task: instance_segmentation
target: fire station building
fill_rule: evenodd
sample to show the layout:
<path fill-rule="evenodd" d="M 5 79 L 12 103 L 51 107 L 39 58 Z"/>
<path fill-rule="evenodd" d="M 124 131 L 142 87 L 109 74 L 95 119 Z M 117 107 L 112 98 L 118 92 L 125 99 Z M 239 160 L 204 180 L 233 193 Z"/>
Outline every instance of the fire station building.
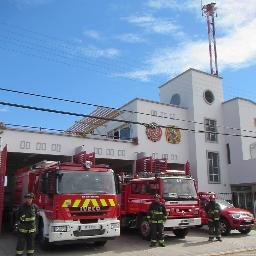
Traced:
<path fill-rule="evenodd" d="M 2 151 L 1 166 L 3 176 L 5 165 L 5 150 L 7 150 L 7 185 L 5 189 L 6 208 L 10 203 L 10 197 L 13 187 L 13 174 L 17 168 L 44 160 L 68 160 L 78 151 L 95 152 L 98 163 L 108 163 L 116 172 L 123 171 L 131 173 L 135 170 L 135 160 L 142 157 L 165 158 L 168 162 L 168 168 L 182 170 L 186 162 L 189 161 L 193 177 L 198 181 L 198 191 L 215 191 L 230 200 L 232 195 L 235 204 L 253 210 L 256 197 L 256 174 L 255 170 L 256 162 L 256 103 L 246 99 L 236 98 L 224 102 L 222 78 L 194 69 L 189 69 L 159 87 L 160 101 L 135 98 L 118 109 L 104 108 L 98 108 L 89 115 L 99 118 L 86 118 L 79 120 L 64 133 L 54 133 L 32 130 L 11 127 L 0 124 L 0 146 Z"/>

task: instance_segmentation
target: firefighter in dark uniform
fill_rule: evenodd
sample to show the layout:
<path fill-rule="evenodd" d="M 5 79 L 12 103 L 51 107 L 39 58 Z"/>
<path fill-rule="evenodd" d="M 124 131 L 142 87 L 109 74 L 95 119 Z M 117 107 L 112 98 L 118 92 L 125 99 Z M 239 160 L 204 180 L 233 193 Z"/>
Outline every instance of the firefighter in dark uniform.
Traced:
<path fill-rule="evenodd" d="M 214 194 L 213 196 L 212 194 L 210 197 L 210 200 L 207 206 L 206 207 L 206 211 L 208 215 L 208 219 L 209 235 L 209 241 L 213 241 L 215 236 L 218 241 L 222 241 L 221 237 L 220 226 L 220 208 L 218 204 L 216 203 Z"/>
<path fill-rule="evenodd" d="M 29 193 L 25 195 L 25 202 L 19 206 L 17 213 L 17 218 L 16 227 L 18 234 L 18 238 L 16 250 L 16 255 L 18 256 L 23 255 L 24 249 L 26 244 L 27 253 L 27 256 L 33 256 L 34 254 L 34 247 L 36 228 L 36 220 L 38 213 L 39 215 L 39 210 L 37 206 L 33 203 L 34 195 L 33 193 Z"/>
<path fill-rule="evenodd" d="M 163 225 L 167 218 L 167 214 L 165 206 L 160 201 L 160 197 L 157 193 L 155 196 L 155 201 L 152 202 L 149 208 L 148 214 L 147 218 L 148 218 L 151 225 L 151 243 L 150 245 L 151 247 L 156 246 L 157 242 L 158 242 L 160 246 L 164 247 L 165 246 L 163 234 Z"/>

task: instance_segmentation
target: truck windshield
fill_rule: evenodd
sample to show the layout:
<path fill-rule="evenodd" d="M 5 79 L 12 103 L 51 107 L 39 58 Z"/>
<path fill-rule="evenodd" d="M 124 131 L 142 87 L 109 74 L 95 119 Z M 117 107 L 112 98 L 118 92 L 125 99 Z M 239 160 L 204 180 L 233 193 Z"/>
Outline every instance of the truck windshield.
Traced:
<path fill-rule="evenodd" d="M 84 194 L 88 193 L 93 194 L 116 194 L 115 187 L 114 176 L 112 171 L 107 172 L 85 171 L 84 172 L 78 171 L 60 171 L 58 175 L 58 186 L 57 186 L 59 194 Z"/>
<path fill-rule="evenodd" d="M 167 179 L 163 179 L 163 196 L 165 200 L 189 200 L 193 199 L 197 197 L 197 194 L 195 188 L 194 181 L 191 179 L 173 178 L 169 178 Z"/>

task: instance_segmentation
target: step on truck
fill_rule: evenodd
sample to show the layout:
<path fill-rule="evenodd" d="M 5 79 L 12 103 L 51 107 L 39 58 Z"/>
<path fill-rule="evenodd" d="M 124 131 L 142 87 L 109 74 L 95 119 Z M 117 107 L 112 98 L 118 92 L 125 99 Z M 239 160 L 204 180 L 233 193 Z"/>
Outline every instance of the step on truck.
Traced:
<path fill-rule="evenodd" d="M 154 194 L 159 194 L 162 202 L 164 203 L 168 214 L 167 219 L 164 225 L 164 230 L 171 230 L 179 238 L 183 238 L 187 235 L 189 228 L 201 225 L 201 219 L 199 213 L 199 202 L 197 194 L 195 182 L 191 176 L 189 170 L 167 170 L 167 159 L 154 159 L 151 157 L 146 157 L 136 161 L 136 172 L 135 176 L 131 177 L 124 176 L 120 177 L 121 183 L 121 195 L 120 202 L 121 206 L 120 213 L 121 227 L 137 228 L 142 237 L 149 240 L 150 234 L 150 224 L 146 218 L 149 206 L 154 199 Z"/>
<path fill-rule="evenodd" d="M 99 166 L 95 165 L 95 153 L 88 154 L 82 152 L 73 157 L 73 162 L 62 163 L 54 161 L 45 161 L 29 166 L 17 170 L 15 176 L 15 183 L 14 204 L 16 209 L 23 200 L 24 194 L 32 191 L 35 195 L 35 202 L 40 210 L 40 214 L 38 222 L 38 234 L 41 246 L 45 248 L 54 243 L 65 243 L 79 241 L 93 242 L 97 245 L 104 245 L 108 239 L 112 239 L 120 235 L 120 223 L 117 216 L 119 212 L 115 187 L 114 171 L 107 166 L 101 165 Z"/>

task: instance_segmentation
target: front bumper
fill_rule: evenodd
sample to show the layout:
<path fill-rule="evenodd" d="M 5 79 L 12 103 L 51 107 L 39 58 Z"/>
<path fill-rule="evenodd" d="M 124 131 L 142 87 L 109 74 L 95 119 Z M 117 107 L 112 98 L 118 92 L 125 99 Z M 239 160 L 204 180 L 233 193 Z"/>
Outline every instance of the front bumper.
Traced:
<path fill-rule="evenodd" d="M 104 220 L 94 223 L 82 224 L 78 221 L 72 221 L 54 222 L 50 223 L 49 228 L 49 242 L 71 241 L 78 240 L 90 240 L 90 241 L 94 240 L 96 241 L 100 239 L 105 240 L 120 236 L 120 224 L 119 220 L 113 219 L 108 220 Z M 67 231 L 65 232 L 54 232 L 54 226 L 68 226 Z"/>
<path fill-rule="evenodd" d="M 182 219 L 167 219 L 167 220 L 164 224 L 164 228 L 170 228 L 177 229 L 190 227 L 199 226 L 201 225 L 201 218 L 184 218 Z"/>

